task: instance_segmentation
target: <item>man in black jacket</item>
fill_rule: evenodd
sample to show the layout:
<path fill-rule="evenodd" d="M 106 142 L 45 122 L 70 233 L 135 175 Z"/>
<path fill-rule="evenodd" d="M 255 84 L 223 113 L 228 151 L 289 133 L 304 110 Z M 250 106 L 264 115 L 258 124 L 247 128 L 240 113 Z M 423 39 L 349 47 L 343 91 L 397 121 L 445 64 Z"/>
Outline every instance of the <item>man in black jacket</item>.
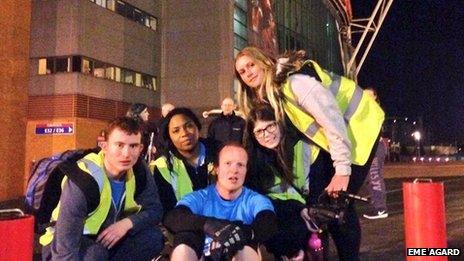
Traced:
<path fill-rule="evenodd" d="M 223 100 L 221 105 L 222 113 L 215 119 L 211 123 L 208 130 L 208 137 L 218 141 L 218 142 L 223 143 L 230 141 L 234 141 L 242 143 L 243 132 L 246 124 L 244 119 L 236 115 L 234 111 L 236 108 L 235 102 L 230 98 L 228 97 Z"/>

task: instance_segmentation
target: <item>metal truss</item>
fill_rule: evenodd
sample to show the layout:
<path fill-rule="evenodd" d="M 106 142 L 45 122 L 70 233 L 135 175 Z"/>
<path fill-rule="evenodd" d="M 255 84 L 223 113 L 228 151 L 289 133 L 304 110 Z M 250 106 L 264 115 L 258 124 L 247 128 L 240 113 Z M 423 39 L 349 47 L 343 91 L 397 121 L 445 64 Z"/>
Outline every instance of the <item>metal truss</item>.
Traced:
<path fill-rule="evenodd" d="M 386 16 L 392 4 L 393 0 L 377 0 L 377 3 L 370 17 L 358 19 L 352 19 L 347 28 L 341 28 L 348 31 L 343 33 L 344 30 L 339 30 L 340 34 L 347 34 L 351 46 L 352 36 L 356 34 L 362 34 L 352 53 L 348 63 L 344 64 L 345 73 L 355 79 L 356 79 L 369 52 L 379 31 Z M 366 42 L 367 40 L 367 45 L 364 49 L 363 47 Z M 360 59 L 356 58 L 361 55 Z M 360 61 L 356 64 L 356 60 Z"/>

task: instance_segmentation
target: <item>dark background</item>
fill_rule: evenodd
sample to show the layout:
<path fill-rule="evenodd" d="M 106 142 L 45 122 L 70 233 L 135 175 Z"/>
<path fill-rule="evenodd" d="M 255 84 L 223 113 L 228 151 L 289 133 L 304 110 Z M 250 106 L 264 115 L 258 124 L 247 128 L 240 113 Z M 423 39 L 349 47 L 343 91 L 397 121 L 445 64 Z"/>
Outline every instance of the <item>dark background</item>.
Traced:
<path fill-rule="evenodd" d="M 395 0 L 392 5 L 358 76 L 359 84 L 364 87 L 373 86 L 378 90 L 381 103 L 388 117 L 407 117 L 411 119 L 421 121 L 431 143 L 438 144 L 464 144 L 464 4 L 463 0 L 416 0 L 412 1 L 402 0 Z M 373 11 L 377 1 L 351 0 L 354 18 L 368 18 Z"/>

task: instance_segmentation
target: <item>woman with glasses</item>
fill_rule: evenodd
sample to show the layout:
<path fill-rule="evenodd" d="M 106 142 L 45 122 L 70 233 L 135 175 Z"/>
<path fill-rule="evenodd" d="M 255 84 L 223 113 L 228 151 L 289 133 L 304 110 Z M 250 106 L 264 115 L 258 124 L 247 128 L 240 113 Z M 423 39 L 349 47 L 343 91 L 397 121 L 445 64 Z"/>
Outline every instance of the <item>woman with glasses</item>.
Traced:
<path fill-rule="evenodd" d="M 235 62 L 236 74 L 241 86 L 238 90 L 239 105 L 245 116 L 249 115 L 251 110 L 260 103 L 270 104 L 277 123 L 284 127 L 285 131 L 294 128 L 301 137 L 313 146 L 314 161 L 308 162 L 311 166 L 309 189 L 309 202 L 315 204 L 319 195 L 325 190 L 331 197 L 337 197 L 339 191 L 358 192 L 367 174 L 372 161 L 376 143 L 384 117 L 382 109 L 351 80 L 329 73 L 321 68 L 315 61 L 308 60 L 304 51 L 292 52 L 287 53 L 276 61 L 259 49 L 252 47 L 246 47 L 237 54 Z M 329 224 L 329 230 L 336 244 L 340 260 L 358 260 L 361 235 L 359 221 L 353 206 L 349 206 L 345 225 Z"/>
<path fill-rule="evenodd" d="M 265 243 L 267 250 L 278 257 L 287 258 L 294 260 L 303 260 L 307 246 L 309 232 L 301 216 L 301 212 L 305 208 L 306 202 L 304 198 L 308 191 L 308 183 L 307 176 L 309 172 L 309 166 L 305 163 L 310 161 L 310 145 L 302 141 L 295 130 L 285 130 L 283 124 L 276 121 L 273 110 L 270 106 L 261 104 L 252 109 L 247 120 L 247 131 L 245 137 L 245 142 L 251 158 L 249 173 L 246 185 L 262 194 L 267 195 L 273 203 L 278 220 L 278 233 Z"/>

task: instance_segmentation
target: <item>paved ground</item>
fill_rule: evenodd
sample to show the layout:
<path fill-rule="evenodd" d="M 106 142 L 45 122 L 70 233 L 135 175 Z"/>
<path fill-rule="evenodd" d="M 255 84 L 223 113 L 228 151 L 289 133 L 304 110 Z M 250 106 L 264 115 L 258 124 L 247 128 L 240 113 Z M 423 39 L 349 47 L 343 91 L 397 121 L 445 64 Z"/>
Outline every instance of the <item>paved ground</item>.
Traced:
<path fill-rule="evenodd" d="M 361 224 L 363 231 L 363 235 L 361 250 L 361 260 L 404 260 L 405 253 L 404 238 L 404 224 L 403 207 L 402 182 L 412 182 L 416 177 L 430 178 L 435 182 L 444 182 L 445 194 L 446 217 L 448 246 L 460 248 L 462 253 L 464 249 L 464 164 L 457 164 L 418 164 L 414 165 L 410 164 L 390 165 L 386 167 L 387 201 L 390 216 L 386 219 L 374 220 L 361 219 Z M 15 200 L 7 202 L 0 202 L 0 209 L 10 207 L 21 207 L 20 200 Z M 360 217 L 367 208 L 367 205 L 359 202 L 357 206 Z M 448 260 L 464 260 L 464 253 L 458 258 L 451 258 Z M 337 260 L 335 253 L 332 253 L 332 259 Z M 35 260 L 39 260 L 37 254 Z"/>
<path fill-rule="evenodd" d="M 389 210 L 389 217 L 385 219 L 371 220 L 361 218 L 361 225 L 363 230 L 362 237 L 361 256 L 362 260 L 404 260 L 405 250 L 404 241 L 404 220 L 402 188 L 403 182 L 411 182 L 415 178 L 392 178 L 386 180 L 387 192 L 387 203 Z M 464 196 L 464 175 L 459 176 L 441 177 L 432 177 L 434 182 L 443 182 L 445 190 L 446 223 L 448 247 L 456 247 L 461 249 L 462 254 L 464 250 L 464 206 L 463 202 Z M 366 210 L 367 206 L 361 203 L 357 205 L 359 215 Z M 459 258 L 451 258 L 448 260 L 464 260 L 464 254 Z M 428 174 L 425 178 L 432 178 Z M 460 170 L 464 173 L 464 168 Z"/>

